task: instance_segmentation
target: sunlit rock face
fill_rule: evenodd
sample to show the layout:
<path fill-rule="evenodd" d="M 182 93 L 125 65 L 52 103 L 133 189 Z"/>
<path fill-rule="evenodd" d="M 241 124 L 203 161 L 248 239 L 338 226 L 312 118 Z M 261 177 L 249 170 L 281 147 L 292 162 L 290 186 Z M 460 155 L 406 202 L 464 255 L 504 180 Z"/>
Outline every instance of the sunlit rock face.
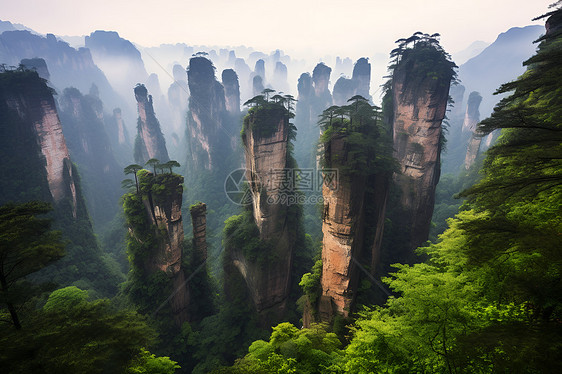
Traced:
<path fill-rule="evenodd" d="M 233 69 L 227 69 L 222 72 L 222 83 L 224 87 L 225 93 L 225 99 L 226 109 L 230 114 L 235 115 L 240 115 L 240 87 L 237 74 Z"/>
<path fill-rule="evenodd" d="M 470 169 L 476 159 L 482 139 L 483 138 L 476 133 L 476 127 L 480 119 L 479 106 L 482 100 L 482 96 L 477 92 L 471 92 L 469 96 L 464 120 L 462 130 L 471 133 L 471 137 L 467 149 L 464 165 L 465 169 Z"/>
<path fill-rule="evenodd" d="M 162 162 L 168 162 L 169 158 L 164 137 L 161 131 L 160 125 L 154 113 L 152 98 L 144 85 L 137 85 L 134 89 L 135 97 L 138 109 L 137 138 L 135 141 L 135 161 L 142 165 L 150 159 L 155 158 Z"/>
<path fill-rule="evenodd" d="M 263 136 L 256 132 L 248 129 L 244 132 L 243 139 L 246 161 L 246 179 L 254 181 L 250 187 L 252 198 L 254 220 L 259 230 L 261 240 L 270 243 L 268 257 L 276 260 L 263 263 L 247 258 L 236 248 L 229 249 L 229 255 L 233 263 L 244 278 L 257 311 L 265 326 L 268 322 L 277 321 L 285 314 L 290 285 L 294 240 L 294 226 L 288 223 L 289 206 L 278 199 L 283 193 L 287 193 L 283 185 L 283 179 L 271 171 L 287 170 L 288 160 L 289 124 L 284 110 L 270 111 L 267 118 L 276 129 L 271 135 Z M 250 118 L 250 128 L 254 125 Z"/>
<path fill-rule="evenodd" d="M 222 163 L 227 154 L 226 150 L 232 150 L 232 145 L 238 138 L 239 130 L 235 131 L 227 122 L 227 113 L 224 87 L 216 79 L 213 65 L 211 61 L 204 57 L 195 57 L 190 59 L 188 70 L 188 81 L 190 93 L 187 127 L 188 135 L 187 140 L 189 148 L 188 153 L 188 164 L 195 170 L 211 170 Z"/>
<path fill-rule="evenodd" d="M 37 74 L 29 73 L 26 78 L 22 78 L 17 85 L 13 85 L 9 87 L 0 87 L 0 98 L 4 108 L 10 113 L 4 113 L 5 116 L 9 115 L 16 116 L 25 129 L 17 130 L 35 138 L 44 161 L 49 191 L 54 202 L 56 204 L 68 198 L 72 206 L 72 214 L 76 219 L 77 209 L 77 188 L 72 171 L 72 164 L 53 96 L 46 84 Z M 6 123 L 2 125 L 10 127 L 11 123 Z M 37 155 L 29 155 L 29 157 L 37 157 Z"/>
<path fill-rule="evenodd" d="M 323 244 L 322 255 L 323 267 L 321 285 L 322 283 L 322 295 L 332 303 L 320 303 L 319 308 L 320 315 L 332 316 L 333 312 L 329 308 L 344 316 L 348 316 L 353 302 L 358 280 L 358 271 L 355 261 L 360 260 L 363 241 L 364 221 L 364 203 L 366 182 L 364 177 L 349 177 L 340 175 L 337 185 L 323 185 L 322 191 L 324 200 L 322 229 L 323 233 Z M 344 137 L 335 137 L 326 145 L 325 154 L 326 161 L 330 168 L 336 169 L 346 164 L 347 154 Z"/>
<path fill-rule="evenodd" d="M 399 64 L 395 69 L 393 76 L 392 87 L 394 106 L 393 136 L 394 140 L 394 156 L 400 164 L 400 173 L 395 174 L 394 180 L 401 193 L 400 206 L 402 213 L 400 220 L 410 253 L 406 255 L 406 260 L 412 260 L 413 250 L 425 242 L 428 237 L 435 198 L 435 188 L 439 180 L 440 172 L 440 163 L 442 124 L 446 111 L 451 77 L 445 77 L 441 75 L 437 78 L 425 76 L 414 86 L 408 83 L 419 73 L 417 64 L 403 66 Z"/>

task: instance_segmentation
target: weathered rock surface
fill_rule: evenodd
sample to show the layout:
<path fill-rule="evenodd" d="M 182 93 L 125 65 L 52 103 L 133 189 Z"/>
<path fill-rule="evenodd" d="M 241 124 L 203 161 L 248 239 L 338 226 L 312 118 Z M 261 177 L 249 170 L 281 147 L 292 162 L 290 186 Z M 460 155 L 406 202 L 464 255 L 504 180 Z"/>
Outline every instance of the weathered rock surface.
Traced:
<path fill-rule="evenodd" d="M 211 61 L 203 57 L 192 57 L 188 69 L 188 82 L 191 95 L 189 101 L 189 111 L 187 124 L 188 130 L 188 164 L 194 170 L 212 170 L 217 164 L 221 164 L 227 155 L 225 151 L 232 148 L 232 143 L 236 144 L 238 131 L 234 130 L 228 123 L 224 88 L 216 79 L 213 65 Z"/>
<path fill-rule="evenodd" d="M 335 186 L 324 184 L 322 189 L 324 201 L 322 230 L 323 234 L 323 246 L 322 255 L 323 267 L 321 285 L 322 283 L 322 296 L 331 299 L 335 312 L 347 317 L 354 299 L 358 277 L 356 262 L 360 259 L 363 242 L 364 216 L 365 178 L 344 176 L 340 174 L 339 182 Z M 335 137 L 327 145 L 325 151 L 326 163 L 332 168 L 336 168 L 346 165 L 347 153 L 344 137 Z M 331 316 L 327 302 L 319 306 L 320 312 Z"/>
<path fill-rule="evenodd" d="M 152 99 L 144 85 L 137 85 L 134 90 L 138 109 L 137 139 L 135 142 L 135 161 L 142 165 L 150 159 L 155 158 L 163 162 L 169 161 L 169 158 L 164 137 L 161 131 L 160 125 L 155 115 Z"/>
<path fill-rule="evenodd" d="M 70 156 L 63 133 L 61 124 L 53 97 L 43 80 L 36 76 L 29 75 L 26 79 L 20 83 L 19 90 L 8 88 L 1 91 L 4 106 L 32 129 L 35 134 L 40 151 L 45 161 L 46 174 L 50 193 L 55 204 L 69 197 L 72 204 L 74 218 L 76 218 L 76 209 L 77 203 L 76 186 L 71 166 Z"/>
<path fill-rule="evenodd" d="M 371 69 L 371 65 L 366 58 L 360 58 L 356 63 L 353 70 L 352 79 L 356 84 L 355 94 L 360 95 L 367 99 L 367 100 L 371 101 L 370 91 Z"/>
<path fill-rule="evenodd" d="M 163 193 L 159 195 L 148 193 L 143 194 L 143 202 L 145 209 L 146 217 L 159 238 L 157 246 L 150 249 L 151 251 L 144 261 L 144 267 L 147 274 L 152 274 L 157 271 L 164 271 L 171 281 L 174 292 L 170 300 L 173 318 L 177 326 L 189 320 L 188 310 L 190 301 L 189 290 L 186 285 L 184 272 L 182 266 L 182 249 L 184 237 L 181 208 L 182 207 L 183 177 L 175 174 L 166 174 L 154 176 L 150 172 L 142 178 L 154 178 L 154 182 L 164 186 Z M 134 238 L 134 228 L 130 228 L 133 232 Z"/>
<path fill-rule="evenodd" d="M 199 203 L 194 205 L 190 208 L 190 212 L 192 221 L 193 231 L 193 246 L 199 260 L 204 261 L 207 259 L 207 253 L 206 230 L 206 215 L 207 213 L 206 204 L 202 203 Z"/>
<path fill-rule="evenodd" d="M 226 109 L 230 114 L 238 116 L 240 113 L 240 87 L 237 74 L 233 69 L 227 69 L 222 71 L 222 82 L 225 91 Z"/>
<path fill-rule="evenodd" d="M 400 164 L 401 170 L 394 178 L 396 184 L 402 193 L 400 203 L 403 214 L 399 219 L 404 230 L 403 235 L 407 239 L 409 250 L 412 251 L 427 240 L 432 216 L 435 198 L 435 190 L 440 174 L 440 161 L 442 129 L 441 125 L 445 115 L 449 93 L 450 77 L 443 77 L 436 79 L 426 76 L 414 87 L 409 84 L 411 77 L 420 73 L 415 69 L 419 66 L 414 64 L 412 68 L 398 65 L 394 71 L 392 85 L 394 108 L 393 136 L 395 151 L 394 156 Z M 409 253 L 406 260 L 412 260 L 413 252 Z"/>
<path fill-rule="evenodd" d="M 325 109 L 332 105 L 332 98 L 331 94 L 329 90 L 329 84 L 330 78 L 331 68 L 327 66 L 323 63 L 318 63 L 313 71 L 312 78 L 313 81 L 316 100 L 316 104 L 315 105 L 319 113 Z"/>
<path fill-rule="evenodd" d="M 121 192 L 119 185 L 122 178 L 122 171 L 115 158 L 108 135 L 105 129 L 105 121 L 102 102 L 99 98 L 91 94 L 83 95 L 76 88 L 66 88 L 60 98 L 61 120 L 63 129 L 73 161 L 76 162 L 86 187 L 85 195 L 89 212 L 96 225 L 103 225 L 108 223 L 117 212 L 119 199 Z"/>
<path fill-rule="evenodd" d="M 248 127 L 244 133 L 243 140 L 246 159 L 246 178 L 251 181 L 250 190 L 252 195 L 253 211 L 254 220 L 259 230 L 261 241 L 271 244 L 268 248 L 272 252 L 266 254 L 269 260 L 264 263 L 246 258 L 237 247 L 229 250 L 231 260 L 245 280 L 257 311 L 262 318 L 265 325 L 282 317 L 287 307 L 287 299 L 289 295 L 295 230 L 288 222 L 289 205 L 278 198 L 283 194 L 292 194 L 286 187 L 287 180 L 280 174 L 287 170 L 288 161 L 289 122 L 284 109 L 270 109 L 267 117 L 270 124 L 275 126 L 275 131 L 270 135 L 266 136 L 260 135 L 259 131 L 252 131 Z"/>
<path fill-rule="evenodd" d="M 462 128 L 463 130 L 471 133 L 471 137 L 468 144 L 464 165 L 466 170 L 470 169 L 477 157 L 482 139 L 483 138 L 476 133 L 476 127 L 480 119 L 479 106 L 482 100 L 482 96 L 476 91 L 470 93 L 467 105 L 467 108 Z"/>

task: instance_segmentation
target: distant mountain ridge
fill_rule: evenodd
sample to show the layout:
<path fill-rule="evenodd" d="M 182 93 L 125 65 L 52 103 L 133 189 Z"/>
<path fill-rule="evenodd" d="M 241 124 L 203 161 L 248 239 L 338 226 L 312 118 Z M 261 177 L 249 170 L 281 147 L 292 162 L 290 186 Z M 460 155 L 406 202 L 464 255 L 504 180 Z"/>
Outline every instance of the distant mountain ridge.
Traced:
<path fill-rule="evenodd" d="M 536 45 L 532 43 L 544 33 L 544 27 L 536 25 L 521 27 L 514 27 L 499 35 L 496 40 L 479 54 L 460 66 L 458 73 L 461 84 L 465 86 L 467 92 L 477 91 L 482 95 L 483 99 L 480 109 L 481 118 L 487 118 L 491 113 L 494 106 L 501 98 L 493 95 L 500 85 L 515 79 L 525 71 L 522 63 L 535 53 Z"/>

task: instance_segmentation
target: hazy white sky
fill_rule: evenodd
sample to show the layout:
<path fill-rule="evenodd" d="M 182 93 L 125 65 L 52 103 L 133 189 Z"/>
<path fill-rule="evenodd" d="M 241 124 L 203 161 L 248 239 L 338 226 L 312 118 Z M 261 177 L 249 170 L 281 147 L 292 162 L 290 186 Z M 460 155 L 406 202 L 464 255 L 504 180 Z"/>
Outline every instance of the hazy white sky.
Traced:
<path fill-rule="evenodd" d="M 532 18 L 546 12 L 552 0 L 326 0 L 136 0 L 0 0 L 0 19 L 23 24 L 39 32 L 61 35 L 85 35 L 97 29 L 118 31 L 121 36 L 144 46 L 151 46 L 166 43 L 184 42 L 191 45 L 248 46 L 267 52 L 278 48 L 301 57 L 323 56 L 327 54 L 347 56 L 354 58 L 381 53 L 387 54 L 393 47 L 393 42 L 400 37 L 408 36 L 418 30 L 429 33 L 440 32 L 442 44 L 448 52 L 453 53 L 463 49 L 476 40 L 492 42 L 498 34 L 511 27 L 545 23 L 543 21 L 531 22 Z"/>

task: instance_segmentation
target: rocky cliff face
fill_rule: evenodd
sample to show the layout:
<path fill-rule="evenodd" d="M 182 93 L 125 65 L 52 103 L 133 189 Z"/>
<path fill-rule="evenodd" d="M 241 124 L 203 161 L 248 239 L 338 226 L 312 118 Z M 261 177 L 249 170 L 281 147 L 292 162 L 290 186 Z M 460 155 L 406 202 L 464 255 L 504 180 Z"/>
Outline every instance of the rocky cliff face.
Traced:
<path fill-rule="evenodd" d="M 482 137 L 476 133 L 476 127 L 480 119 L 479 106 L 482 100 L 482 96 L 477 92 L 471 92 L 468 99 L 467 108 L 462 128 L 463 130 L 471 133 L 471 137 L 469 141 L 465 158 L 464 166 L 466 170 L 470 169 L 474 162 L 478 154 Z"/>
<path fill-rule="evenodd" d="M 312 78 L 313 81 L 316 100 L 317 101 L 316 106 L 320 112 L 325 109 L 329 107 L 332 103 L 332 98 L 331 94 L 329 90 L 329 84 L 330 78 L 331 68 L 327 66 L 323 63 L 318 63 L 313 71 Z"/>
<path fill-rule="evenodd" d="M 231 115 L 238 116 L 240 113 L 240 87 L 237 74 L 233 69 L 227 69 L 222 71 L 222 83 L 224 87 L 225 93 L 225 99 L 226 109 Z"/>
<path fill-rule="evenodd" d="M 253 208 L 253 220 L 257 226 L 262 243 L 266 243 L 267 252 L 258 255 L 268 259 L 263 261 L 245 255 L 241 248 L 228 248 L 229 258 L 243 277 L 258 312 L 264 325 L 273 321 L 278 321 L 286 311 L 290 285 L 294 242 L 296 230 L 289 221 L 289 204 L 281 199 L 293 193 L 284 186 L 288 182 L 281 175 L 288 166 L 289 123 L 286 110 L 277 104 L 274 108 L 262 109 L 261 116 L 258 111 L 248 115 L 242 140 L 245 148 L 246 164 L 246 178 L 255 182 L 250 185 Z M 269 129 L 268 135 L 256 128 L 264 126 Z"/>
<path fill-rule="evenodd" d="M 323 236 L 322 259 L 323 263 L 322 280 L 322 295 L 332 303 L 323 302 L 319 307 L 320 315 L 332 316 L 332 311 L 326 308 L 332 308 L 338 313 L 347 317 L 350 311 L 357 285 L 358 273 L 356 262 L 360 260 L 363 243 L 364 225 L 364 203 L 366 182 L 364 177 L 356 177 L 344 176 L 340 174 L 339 183 L 335 185 L 324 185 L 322 189 L 324 201 L 322 230 Z M 326 161 L 330 168 L 338 169 L 346 165 L 347 151 L 344 137 L 335 137 L 326 145 L 325 152 Z"/>
<path fill-rule="evenodd" d="M 334 105 L 343 106 L 348 104 L 347 100 L 348 100 L 355 95 L 356 86 L 356 82 L 351 79 L 343 77 L 340 77 L 336 82 L 333 89 L 333 97 Z"/>
<path fill-rule="evenodd" d="M 118 164 L 113 153 L 109 138 L 105 130 L 103 107 L 101 100 L 93 95 L 82 95 L 76 88 L 66 88 L 60 98 L 61 119 L 63 130 L 68 143 L 68 147 L 73 160 L 77 163 L 85 186 L 85 192 L 88 209 L 93 220 L 96 225 L 103 225 L 111 221 L 117 211 L 118 203 L 121 192 L 119 186 L 122 176 L 121 168 Z"/>
<path fill-rule="evenodd" d="M 402 234 L 406 241 L 407 253 L 398 256 L 405 256 L 404 261 L 413 261 L 412 251 L 427 240 L 432 217 L 435 195 L 435 188 L 440 176 L 440 160 L 442 129 L 441 124 L 445 115 L 454 65 L 446 60 L 433 46 L 426 50 L 433 54 L 433 60 L 425 55 L 423 60 L 418 60 L 416 48 L 403 58 L 394 71 L 392 79 L 394 158 L 399 162 L 401 170 L 394 178 L 396 187 L 401 191 L 400 207 L 403 212 L 395 217 L 402 228 Z"/>
<path fill-rule="evenodd" d="M 207 257 L 206 227 L 206 216 L 207 212 L 205 203 L 199 203 L 194 205 L 190 208 L 190 212 L 192 221 L 193 231 L 193 244 L 194 250 L 197 255 L 198 260 L 202 261 L 206 261 Z"/>
<path fill-rule="evenodd" d="M 137 137 L 135 141 L 134 151 L 135 161 L 142 165 L 150 159 L 155 158 L 163 162 L 169 161 L 168 152 L 166 148 L 166 144 L 158 121 L 154 112 L 152 99 L 144 85 L 137 85 L 134 90 L 137 103 L 139 117 L 137 127 Z"/>
<path fill-rule="evenodd" d="M 370 91 L 371 69 L 371 65 L 366 58 L 360 58 L 356 63 L 353 70 L 352 79 L 356 84 L 355 94 L 360 95 L 370 101 L 371 100 Z"/>
<path fill-rule="evenodd" d="M 66 241 L 65 259 L 54 264 L 34 274 L 34 280 L 40 282 L 54 282 L 63 286 L 70 285 L 81 279 L 84 285 L 105 296 L 111 296 L 116 292 L 115 285 L 122 280 L 109 269 L 101 257 L 101 252 L 93 233 L 76 169 L 71 160 L 55 104 L 52 91 L 35 71 L 8 71 L 0 73 L 0 157 L 3 161 L 0 173 L 0 205 L 10 201 L 23 202 L 33 200 L 40 200 L 53 203 L 54 210 L 53 215 L 55 228 L 61 230 Z"/>
<path fill-rule="evenodd" d="M 214 68 L 211 61 L 203 57 L 195 57 L 190 60 L 188 71 L 188 82 L 191 95 L 189 102 L 188 127 L 188 138 L 189 150 L 188 163 L 195 171 L 204 169 L 211 170 L 218 164 L 222 163 L 227 155 L 225 151 L 232 148 L 232 143 L 236 144 L 238 136 L 232 125 L 226 119 L 227 112 L 224 87 L 215 79 Z"/>
<path fill-rule="evenodd" d="M 134 214 L 135 218 L 128 215 L 129 233 L 142 249 L 142 255 L 136 252 L 133 256 L 133 264 L 142 281 L 150 280 L 152 275 L 161 271 L 167 276 L 172 292 L 170 302 L 172 316 L 177 326 L 189 320 L 189 291 L 185 283 L 185 276 L 182 266 L 183 255 L 182 251 L 184 236 L 181 211 L 183 186 L 183 177 L 176 174 L 165 174 L 155 175 L 145 170 L 139 173 L 140 196 L 133 194 L 125 195 L 126 214 Z M 135 211 L 134 206 L 139 203 L 139 198 L 142 202 L 140 211 Z M 160 297 L 168 295 L 157 295 Z M 154 188 L 156 184 L 158 188 Z"/>
<path fill-rule="evenodd" d="M 70 157 L 53 97 L 45 83 L 36 73 L 24 72 L 17 77 L 17 73 L 7 72 L 5 74 L 15 75 L 7 79 L 2 90 L 2 99 L 4 108 L 33 131 L 39 146 L 41 154 L 45 161 L 46 176 L 51 197 L 56 204 L 68 197 L 72 204 L 73 217 L 76 218 L 77 197 L 76 192 L 76 184 L 72 172 Z M 20 82 L 16 85 L 10 82 Z"/>
<path fill-rule="evenodd" d="M 343 106 L 349 104 L 348 100 L 355 95 L 359 95 L 371 101 L 370 91 L 371 69 L 371 65 L 366 58 L 360 58 L 354 65 L 352 77 L 351 79 L 343 77 L 338 78 L 334 86 L 333 93 L 333 97 L 334 105 Z"/>

